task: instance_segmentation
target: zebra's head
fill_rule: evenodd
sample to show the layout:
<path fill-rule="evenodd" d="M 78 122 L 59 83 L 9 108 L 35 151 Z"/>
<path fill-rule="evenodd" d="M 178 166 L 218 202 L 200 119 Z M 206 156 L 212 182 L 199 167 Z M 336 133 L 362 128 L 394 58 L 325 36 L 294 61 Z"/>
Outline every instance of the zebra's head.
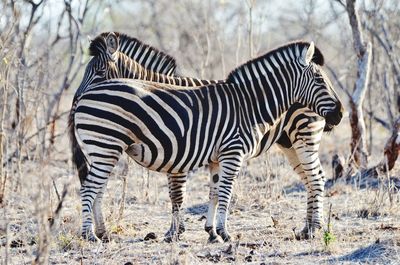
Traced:
<path fill-rule="evenodd" d="M 75 96 L 79 95 L 84 92 L 87 87 L 91 84 L 103 81 L 107 79 L 114 78 L 118 78 L 118 72 L 115 63 L 118 58 L 118 39 L 116 35 L 111 32 L 106 38 L 99 36 L 90 42 L 89 53 L 92 57 L 93 56 L 86 67 L 82 81 L 75 95 Z"/>
<path fill-rule="evenodd" d="M 320 51 L 315 47 L 313 41 L 309 45 L 304 47 L 301 53 L 301 58 L 300 63 L 302 66 L 302 70 L 299 89 L 296 100 L 305 105 L 318 114 L 326 119 L 327 124 L 331 125 L 335 125 L 339 124 L 342 118 L 344 109 L 343 106 L 328 77 L 322 68 L 323 62 L 323 57 Z"/>
<path fill-rule="evenodd" d="M 153 72 L 166 75 L 170 75 L 174 74 L 176 67 L 176 62 L 173 57 L 153 47 L 125 34 L 117 32 L 103 32 L 91 41 L 89 48 L 89 54 L 93 56 L 86 67 L 82 82 L 75 94 L 75 98 L 82 94 L 90 84 L 100 82 L 106 79 L 117 78 L 136 78 L 141 79 L 144 75 L 148 75 Z"/>

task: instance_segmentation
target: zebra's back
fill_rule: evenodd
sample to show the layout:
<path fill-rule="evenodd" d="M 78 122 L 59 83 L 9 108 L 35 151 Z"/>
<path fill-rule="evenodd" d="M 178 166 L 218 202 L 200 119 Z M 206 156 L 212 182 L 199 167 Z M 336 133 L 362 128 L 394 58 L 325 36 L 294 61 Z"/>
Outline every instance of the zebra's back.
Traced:
<path fill-rule="evenodd" d="M 133 80 L 112 80 L 101 83 L 89 89 L 80 97 L 75 110 L 75 122 L 78 134 L 88 153 L 102 153 L 102 148 L 110 148 L 116 152 L 123 152 L 129 148 L 128 154 L 136 161 L 147 168 L 161 172 L 177 173 L 184 172 L 203 166 L 216 159 L 215 152 L 223 142 L 224 137 L 237 126 L 232 119 L 229 123 L 229 117 L 236 110 L 230 101 L 230 108 L 227 107 L 226 91 L 219 88 L 214 84 L 198 89 L 161 89 L 152 83 Z M 95 140 L 100 138 L 104 140 L 101 145 Z"/>

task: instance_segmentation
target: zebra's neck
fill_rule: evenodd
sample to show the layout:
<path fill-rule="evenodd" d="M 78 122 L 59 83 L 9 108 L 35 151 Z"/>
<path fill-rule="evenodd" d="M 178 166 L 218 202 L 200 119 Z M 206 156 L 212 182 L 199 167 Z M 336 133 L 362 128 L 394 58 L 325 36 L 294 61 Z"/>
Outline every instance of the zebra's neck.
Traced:
<path fill-rule="evenodd" d="M 118 53 L 118 58 L 114 66 L 116 74 L 117 73 L 117 78 L 124 78 L 135 79 L 150 80 L 147 78 L 150 78 L 148 73 L 149 71 L 126 55 L 122 53 Z"/>
<path fill-rule="evenodd" d="M 243 66 L 239 69 L 229 76 L 229 80 L 237 84 L 239 88 L 238 92 L 242 101 L 242 107 L 251 125 L 265 125 L 263 126 L 273 125 L 289 108 L 293 102 L 295 82 L 294 73 L 288 69 L 294 69 L 295 65 L 290 65 L 289 62 L 285 62 L 286 65 L 283 64 L 283 60 L 278 62 L 276 58 L 271 57 L 267 58 L 260 58 L 260 60 L 255 60 Z"/>
<path fill-rule="evenodd" d="M 122 53 L 119 53 L 117 61 L 115 67 L 116 68 L 113 72 L 117 73 L 115 77 L 121 78 L 138 79 L 148 81 L 158 82 L 162 83 L 182 86 L 187 87 L 192 87 L 201 86 L 213 83 L 219 83 L 223 81 L 214 80 L 203 80 L 195 78 L 185 77 L 179 77 L 171 76 L 149 70 L 145 68 L 134 60 Z"/>
<path fill-rule="evenodd" d="M 142 42 L 137 39 L 121 33 L 115 32 L 119 38 L 119 52 L 123 53 L 140 64 L 146 69 L 150 70 L 154 72 L 158 72 L 167 75 L 173 74 L 176 68 L 176 63 L 174 58 L 149 45 Z M 103 33 L 104 36 L 109 33 Z"/>

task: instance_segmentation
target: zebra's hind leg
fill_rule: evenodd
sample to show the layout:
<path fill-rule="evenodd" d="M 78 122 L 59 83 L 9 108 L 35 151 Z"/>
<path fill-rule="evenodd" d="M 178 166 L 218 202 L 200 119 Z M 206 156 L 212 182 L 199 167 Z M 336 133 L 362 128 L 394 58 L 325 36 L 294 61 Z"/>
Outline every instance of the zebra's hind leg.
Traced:
<path fill-rule="evenodd" d="M 219 165 L 218 178 L 219 176 L 218 185 L 218 213 L 216 231 L 219 236 L 221 236 L 222 240 L 225 242 L 231 241 L 231 236 L 227 229 L 227 221 L 229 206 L 231 198 L 234 182 L 240 170 L 241 165 L 242 161 L 242 157 L 236 156 L 231 157 L 225 157 L 220 161 Z"/>
<path fill-rule="evenodd" d="M 95 225 L 95 232 L 96 236 L 104 242 L 109 242 L 110 239 L 108 234 L 106 230 L 104 219 L 101 206 L 102 204 L 102 200 L 104 193 L 106 185 L 104 185 L 102 189 L 98 193 L 94 201 L 93 209 L 93 213 Z"/>
<path fill-rule="evenodd" d="M 217 164 L 211 164 L 210 167 L 210 184 L 209 199 L 209 203 L 206 222 L 205 225 L 205 231 L 210 234 L 209 235 L 208 242 L 210 243 L 214 243 L 221 242 L 222 238 L 217 234 L 215 223 L 216 219 L 216 215 L 218 204 L 218 180 L 219 182 L 218 168 Z"/>
<path fill-rule="evenodd" d="M 95 233 L 103 236 L 105 231 L 104 221 L 99 218 L 99 213 L 98 211 L 101 206 L 101 199 L 108 180 L 110 174 L 117 160 L 116 159 L 111 162 L 101 161 L 97 161 L 95 156 L 91 158 L 92 163 L 91 163 L 89 172 L 86 178 L 81 186 L 80 192 L 82 203 L 82 216 L 83 220 L 82 225 L 82 237 L 90 241 L 97 241 L 100 239 L 94 234 L 93 229 L 92 214 L 96 206 L 96 224 L 99 224 L 99 230 Z M 95 206 L 95 200 L 100 193 L 100 200 L 97 201 Z"/>
<path fill-rule="evenodd" d="M 178 241 L 180 236 L 185 230 L 183 219 L 181 215 L 181 209 L 183 201 L 184 193 L 186 188 L 187 174 L 168 174 L 168 178 L 169 194 L 171 200 L 172 206 L 172 220 L 170 228 L 165 235 L 164 241 L 167 242 Z"/>
<path fill-rule="evenodd" d="M 100 240 L 95 234 L 93 230 L 93 225 L 92 214 L 94 202 L 95 197 L 101 188 L 91 184 L 89 181 L 85 180 L 85 182 L 81 185 L 80 192 L 81 199 L 82 203 L 82 230 L 81 234 L 83 238 L 89 241 L 93 241 L 94 242 Z"/>

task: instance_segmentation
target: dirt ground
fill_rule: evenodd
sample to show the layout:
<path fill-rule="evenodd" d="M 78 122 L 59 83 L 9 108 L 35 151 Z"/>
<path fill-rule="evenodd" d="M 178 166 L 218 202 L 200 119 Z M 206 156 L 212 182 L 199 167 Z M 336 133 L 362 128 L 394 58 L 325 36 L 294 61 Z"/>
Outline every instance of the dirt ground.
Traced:
<path fill-rule="evenodd" d="M 0 211 L 0 248 L 1 264 L 31 264 L 37 255 L 50 264 L 228 264 L 358 264 L 362 263 L 381 264 L 400 264 L 400 169 L 398 165 L 388 176 L 381 176 L 377 179 L 362 179 L 356 177 L 350 180 L 328 181 L 324 206 L 326 220 L 330 204 L 332 208 L 331 228 L 334 238 L 327 246 L 323 240 L 323 230 L 318 233 L 315 239 L 300 241 L 294 239 L 293 229 L 301 229 L 304 224 L 306 205 L 306 192 L 298 177 L 294 173 L 279 150 L 274 147 L 266 154 L 247 163 L 236 183 L 229 221 L 229 227 L 234 239 L 231 243 L 207 244 L 208 234 L 204 231 L 205 215 L 207 209 L 208 189 L 208 175 L 205 169 L 190 174 L 184 206 L 186 229 L 179 243 L 163 243 L 163 235 L 169 227 L 171 218 L 166 175 L 149 172 L 125 158 L 119 165 L 109 182 L 103 206 L 107 227 L 112 234 L 112 241 L 108 243 L 91 243 L 83 241 L 79 238 L 81 220 L 78 177 L 69 160 L 69 148 L 66 140 L 64 144 L 58 145 L 51 160 L 39 162 L 26 161 L 18 168 L 11 172 L 6 192 L 6 204 Z M 337 152 L 345 154 L 348 148 L 345 130 L 339 129 L 329 135 L 325 135 L 321 148 L 321 158 L 328 180 L 331 176 L 330 162 L 332 155 Z M 54 213 L 65 186 L 68 191 L 59 214 Z M 379 148 L 376 149 L 372 160 L 379 160 Z M 51 230 L 48 224 L 55 221 Z"/>

